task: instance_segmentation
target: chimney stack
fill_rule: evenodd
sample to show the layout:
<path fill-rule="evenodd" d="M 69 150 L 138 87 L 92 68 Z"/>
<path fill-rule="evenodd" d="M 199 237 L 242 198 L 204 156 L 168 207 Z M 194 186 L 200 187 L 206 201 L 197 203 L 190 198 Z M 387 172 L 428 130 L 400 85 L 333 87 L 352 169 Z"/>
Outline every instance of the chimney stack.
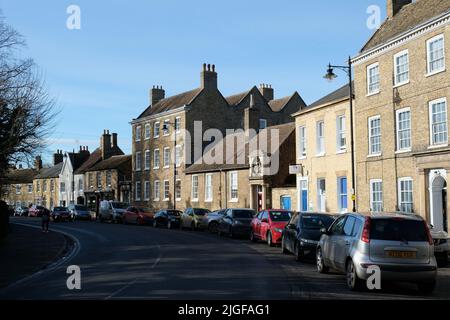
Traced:
<path fill-rule="evenodd" d="M 39 171 L 40 170 L 42 169 L 42 161 L 41 156 L 36 156 L 35 159 L 34 165 L 35 169 Z"/>
<path fill-rule="evenodd" d="M 392 19 L 402 8 L 402 7 L 411 3 L 412 3 L 412 0 L 387 0 L 387 15 L 389 19 Z"/>
<path fill-rule="evenodd" d="M 102 157 L 103 160 L 108 159 L 111 153 L 111 136 L 109 132 L 109 130 L 104 130 L 104 132 L 100 140 L 100 146 Z"/>
<path fill-rule="evenodd" d="M 161 100 L 165 98 L 165 90 L 161 87 L 163 86 L 153 86 L 153 87 L 150 91 L 150 102 L 151 106 L 155 105 L 157 103 Z"/>
<path fill-rule="evenodd" d="M 58 149 L 53 155 L 53 165 L 56 165 L 62 162 L 63 162 L 63 154 L 62 150 L 60 150 Z"/>
<path fill-rule="evenodd" d="M 217 89 L 217 74 L 215 71 L 215 67 L 214 63 L 212 66 L 209 64 L 203 64 L 203 69 L 201 73 L 201 88 L 207 90 L 214 89 L 212 90 Z"/>
<path fill-rule="evenodd" d="M 112 143 L 111 148 L 117 148 L 118 146 L 118 144 L 117 139 L 118 135 L 117 133 L 113 133 L 112 136 Z"/>
<path fill-rule="evenodd" d="M 263 96 L 266 100 L 268 102 L 274 99 L 274 89 L 270 86 L 272 85 L 264 84 L 260 84 L 259 90 Z"/>

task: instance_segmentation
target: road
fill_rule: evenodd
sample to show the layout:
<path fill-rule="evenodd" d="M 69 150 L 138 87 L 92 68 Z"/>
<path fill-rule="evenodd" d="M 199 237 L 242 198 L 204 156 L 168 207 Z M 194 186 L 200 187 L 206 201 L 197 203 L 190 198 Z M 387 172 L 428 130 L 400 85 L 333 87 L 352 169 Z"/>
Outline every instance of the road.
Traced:
<path fill-rule="evenodd" d="M 14 286 L 0 294 L 0 298 L 13 299 L 177 299 L 187 300 L 212 299 L 375 299 L 424 299 L 413 285 L 383 285 L 382 291 L 354 293 L 347 289 L 344 276 L 336 274 L 321 275 L 316 272 L 313 262 L 296 263 L 293 256 L 281 254 L 280 248 L 271 248 L 262 243 L 252 243 L 248 240 L 223 238 L 206 232 L 199 232 L 159 229 L 149 227 L 78 221 L 73 223 L 51 224 L 51 229 L 64 232 L 74 237 L 79 243 L 79 250 L 71 258 L 52 270 Z M 450 269 L 445 268 L 439 271 L 439 285 L 434 295 L 426 298 L 450 299 Z M 78 265 L 81 269 L 81 290 L 68 290 L 66 284 L 67 277 L 66 270 L 68 265 Z M 39 220 L 28 218 L 11 218 L 12 222 L 17 222 L 35 226 L 39 225 Z"/>

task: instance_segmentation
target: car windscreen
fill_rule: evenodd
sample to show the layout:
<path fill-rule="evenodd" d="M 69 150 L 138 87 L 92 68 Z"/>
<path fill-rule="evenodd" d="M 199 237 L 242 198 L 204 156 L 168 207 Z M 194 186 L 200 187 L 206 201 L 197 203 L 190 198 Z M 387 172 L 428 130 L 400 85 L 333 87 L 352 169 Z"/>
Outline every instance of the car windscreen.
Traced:
<path fill-rule="evenodd" d="M 127 209 L 127 208 L 129 205 L 125 203 L 117 202 L 112 202 L 112 207 L 116 209 Z"/>
<path fill-rule="evenodd" d="M 196 208 L 194 209 L 193 210 L 195 215 L 202 216 L 203 216 L 211 211 L 207 210 L 209 209 L 204 209 Z"/>
<path fill-rule="evenodd" d="M 428 241 L 427 231 L 426 231 L 424 222 L 419 220 L 397 219 L 372 219 L 370 225 L 370 239 L 378 240 L 393 241 L 418 241 L 416 242 Z"/>
<path fill-rule="evenodd" d="M 333 223 L 334 219 L 328 216 L 322 215 L 305 215 L 301 217 L 301 226 L 303 229 L 312 230 L 319 230 L 323 228 L 327 228 Z"/>
<path fill-rule="evenodd" d="M 168 215 L 173 216 L 181 216 L 182 212 L 177 210 L 167 210 Z"/>
<path fill-rule="evenodd" d="M 253 210 L 233 210 L 233 217 L 236 218 L 253 218 L 253 217 L 255 213 Z"/>
<path fill-rule="evenodd" d="M 76 205 L 75 208 L 76 210 L 83 211 L 88 211 L 87 207 L 85 206 L 80 205 Z"/>
<path fill-rule="evenodd" d="M 292 212 L 284 211 L 270 211 L 270 216 L 272 221 L 277 222 L 285 222 L 289 221 L 292 215 Z"/>

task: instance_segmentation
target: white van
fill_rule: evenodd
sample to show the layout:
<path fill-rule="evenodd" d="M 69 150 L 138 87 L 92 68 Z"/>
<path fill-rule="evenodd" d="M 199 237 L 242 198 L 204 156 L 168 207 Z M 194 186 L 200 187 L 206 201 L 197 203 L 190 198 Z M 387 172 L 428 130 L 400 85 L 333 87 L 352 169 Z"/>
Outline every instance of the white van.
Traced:
<path fill-rule="evenodd" d="M 106 220 L 114 222 L 122 222 L 122 216 L 123 214 L 129 206 L 129 204 L 110 200 L 104 200 L 100 202 L 99 215 L 99 221 L 102 222 Z"/>

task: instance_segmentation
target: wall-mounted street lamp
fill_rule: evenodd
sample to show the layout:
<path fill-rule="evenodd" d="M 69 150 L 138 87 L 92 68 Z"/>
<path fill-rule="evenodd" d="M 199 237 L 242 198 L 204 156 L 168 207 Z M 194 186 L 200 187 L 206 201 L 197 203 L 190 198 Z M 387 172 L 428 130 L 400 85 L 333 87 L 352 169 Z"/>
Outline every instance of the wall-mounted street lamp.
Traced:
<path fill-rule="evenodd" d="M 355 183 L 355 160 L 354 147 L 353 112 L 353 100 L 354 96 L 353 91 L 352 66 L 351 57 L 348 57 L 348 66 L 333 65 L 329 64 L 328 66 L 326 75 L 323 77 L 329 81 L 333 81 L 338 76 L 334 73 L 334 69 L 338 69 L 342 70 L 347 73 L 349 80 L 348 86 L 349 88 L 349 95 L 350 115 L 351 147 L 351 163 L 352 169 L 351 167 L 352 175 L 352 193 L 351 197 L 352 201 L 352 212 L 356 212 L 356 206 Z"/>

